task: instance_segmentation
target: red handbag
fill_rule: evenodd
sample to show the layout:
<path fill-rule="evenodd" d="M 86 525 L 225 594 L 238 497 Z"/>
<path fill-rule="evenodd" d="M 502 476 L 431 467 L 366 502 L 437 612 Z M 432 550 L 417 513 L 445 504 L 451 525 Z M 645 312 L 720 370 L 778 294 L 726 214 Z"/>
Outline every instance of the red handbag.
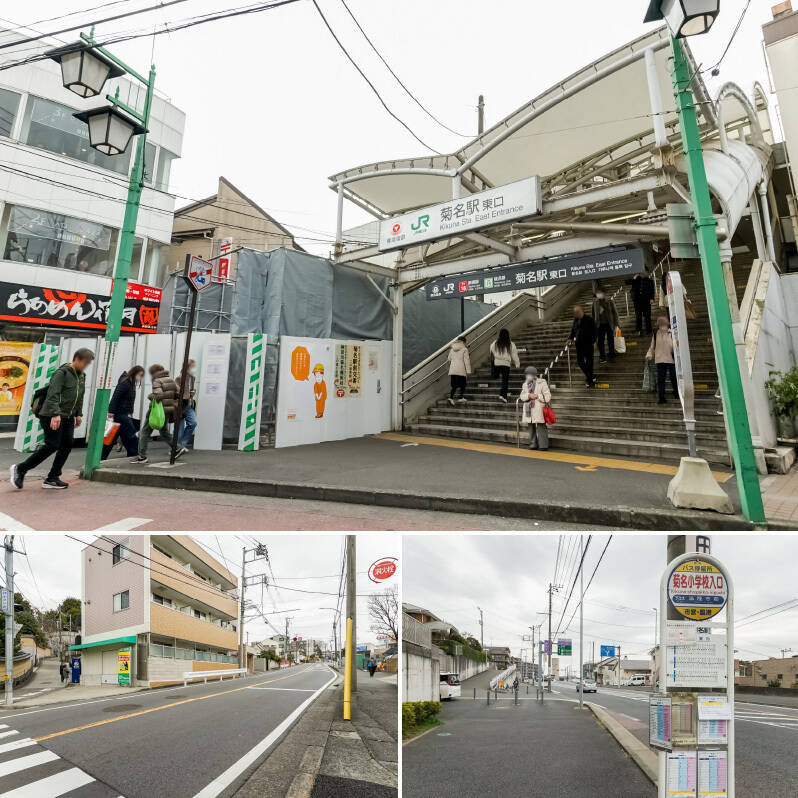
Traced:
<path fill-rule="evenodd" d="M 547 404 L 543 408 L 543 416 L 544 422 L 548 425 L 552 425 L 556 423 L 556 417 L 554 412 L 551 406 Z"/>

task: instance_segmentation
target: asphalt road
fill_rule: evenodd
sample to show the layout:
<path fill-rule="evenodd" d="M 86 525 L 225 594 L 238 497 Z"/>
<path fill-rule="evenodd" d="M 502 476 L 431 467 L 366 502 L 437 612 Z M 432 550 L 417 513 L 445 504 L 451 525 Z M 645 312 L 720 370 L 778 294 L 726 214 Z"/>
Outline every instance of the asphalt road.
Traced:
<path fill-rule="evenodd" d="M 777 699 L 773 704 L 759 703 L 767 700 L 767 696 L 754 696 L 755 701 L 735 700 L 736 760 L 736 794 L 748 798 L 794 798 L 798 793 L 798 758 L 795 753 L 798 742 L 798 705 L 786 706 Z M 648 691 L 641 688 L 599 688 L 597 694 L 585 693 L 585 700 L 594 702 L 612 711 L 624 726 L 644 742 L 648 743 Z M 553 687 L 555 697 L 572 699 L 577 696 L 576 683 L 558 681 Z"/>
<path fill-rule="evenodd" d="M 508 693 L 500 701 L 486 705 L 484 688 L 495 670 L 463 682 L 461 698 L 445 702 L 440 716 L 443 725 L 403 746 L 403 798 L 475 798 L 479 796 L 525 796 L 539 798 L 653 798 L 657 791 L 632 760 L 628 758 L 609 733 L 601 727 L 589 710 L 579 711 L 572 702 L 559 696 L 549 696 L 542 706 L 534 701 L 534 689 L 527 695 L 524 688 L 517 706 Z M 472 687 L 477 687 L 478 700 L 472 700 Z"/>
<path fill-rule="evenodd" d="M 0 714 L 0 796 L 7 798 L 52 798 L 69 792 L 70 798 L 172 796 L 206 798 L 233 795 L 237 787 L 264 758 L 307 701 L 331 681 L 334 673 L 324 665 L 315 664 L 222 682 L 177 687 Z"/>

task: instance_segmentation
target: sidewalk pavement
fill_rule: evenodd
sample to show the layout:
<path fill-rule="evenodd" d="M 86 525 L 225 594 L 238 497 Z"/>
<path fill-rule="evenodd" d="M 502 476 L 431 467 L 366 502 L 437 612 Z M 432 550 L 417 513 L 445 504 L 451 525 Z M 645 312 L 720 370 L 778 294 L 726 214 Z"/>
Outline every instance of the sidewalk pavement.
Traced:
<path fill-rule="evenodd" d="M 598 795 L 611 795 L 615 798 L 653 798 L 657 790 L 587 709 L 580 710 L 574 702 L 547 695 L 542 705 L 536 702 L 532 690 L 528 697 L 522 692 L 517 706 L 511 694 L 502 694 L 498 702 L 487 705 L 484 698 L 474 701 L 468 696 L 445 703 L 440 718 L 444 725 L 403 745 L 403 798 L 426 798 L 433 795 L 443 798 L 458 798 L 465 795 L 545 795 L 549 798 L 594 798 Z"/>
<path fill-rule="evenodd" d="M 340 441 L 247 453 L 193 451 L 172 467 L 159 461 L 143 467 L 120 459 L 110 460 L 94 473 L 94 479 L 113 483 L 302 499 L 311 499 L 564 522 L 621 528 L 672 530 L 751 529 L 741 516 L 673 509 L 666 497 L 667 485 L 676 470 L 675 465 L 555 452 L 532 452 L 512 447 L 388 433 Z M 722 481 L 739 513 L 735 476 L 718 468 L 715 476 Z M 160 446 L 151 453 L 157 458 L 166 457 L 166 450 Z"/>
<path fill-rule="evenodd" d="M 770 519 L 779 519 L 794 525 L 798 525 L 798 466 L 794 466 L 788 474 L 782 475 L 772 474 L 762 479 L 763 498 L 766 516 Z"/>
<path fill-rule="evenodd" d="M 340 676 L 306 711 L 264 762 L 236 793 L 236 798 L 398 798 L 397 674 L 377 674 L 372 680 L 365 671 L 358 673 L 358 690 L 353 694 L 351 722 L 342 720 L 343 696 L 343 681 Z"/>
<path fill-rule="evenodd" d="M 26 687 L 15 688 L 13 705 L 10 709 L 0 704 L 0 711 L 11 712 L 18 710 L 36 708 L 48 705 L 117 697 L 148 689 L 143 687 L 86 686 L 69 684 L 68 686 L 59 686 L 52 688 L 46 688 L 47 692 L 38 693 L 29 697 L 25 696 Z"/>

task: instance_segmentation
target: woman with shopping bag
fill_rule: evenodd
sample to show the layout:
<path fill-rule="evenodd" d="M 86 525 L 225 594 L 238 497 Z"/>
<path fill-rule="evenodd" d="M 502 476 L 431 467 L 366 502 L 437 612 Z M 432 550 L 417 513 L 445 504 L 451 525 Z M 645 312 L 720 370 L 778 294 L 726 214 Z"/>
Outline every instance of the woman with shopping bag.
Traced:
<path fill-rule="evenodd" d="M 125 448 L 128 457 L 136 457 L 138 453 L 138 443 L 137 434 L 139 425 L 138 420 L 131 417 L 134 410 L 136 390 L 141 383 L 144 375 L 144 368 L 138 364 L 127 371 L 122 373 L 112 396 L 109 406 L 101 460 L 107 459 L 117 438 L 120 437 Z"/>
<path fill-rule="evenodd" d="M 551 400 L 551 393 L 547 382 L 538 376 L 537 370 L 533 365 L 525 369 L 525 381 L 521 389 L 520 399 L 523 403 L 522 423 L 530 426 L 530 441 L 529 448 L 543 451 L 549 449 L 549 443 L 547 423 L 553 424 L 555 420 L 553 411 L 550 406 Z"/>

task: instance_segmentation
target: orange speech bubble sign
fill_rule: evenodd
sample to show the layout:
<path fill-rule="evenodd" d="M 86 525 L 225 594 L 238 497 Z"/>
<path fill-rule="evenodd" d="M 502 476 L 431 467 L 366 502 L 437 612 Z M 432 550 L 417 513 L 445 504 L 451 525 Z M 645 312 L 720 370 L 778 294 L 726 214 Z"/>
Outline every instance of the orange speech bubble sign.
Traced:
<path fill-rule="evenodd" d="M 299 381 L 303 381 L 308 379 L 310 371 L 310 355 L 307 349 L 302 346 L 298 346 L 293 350 L 291 358 L 291 372 L 295 379 Z"/>

